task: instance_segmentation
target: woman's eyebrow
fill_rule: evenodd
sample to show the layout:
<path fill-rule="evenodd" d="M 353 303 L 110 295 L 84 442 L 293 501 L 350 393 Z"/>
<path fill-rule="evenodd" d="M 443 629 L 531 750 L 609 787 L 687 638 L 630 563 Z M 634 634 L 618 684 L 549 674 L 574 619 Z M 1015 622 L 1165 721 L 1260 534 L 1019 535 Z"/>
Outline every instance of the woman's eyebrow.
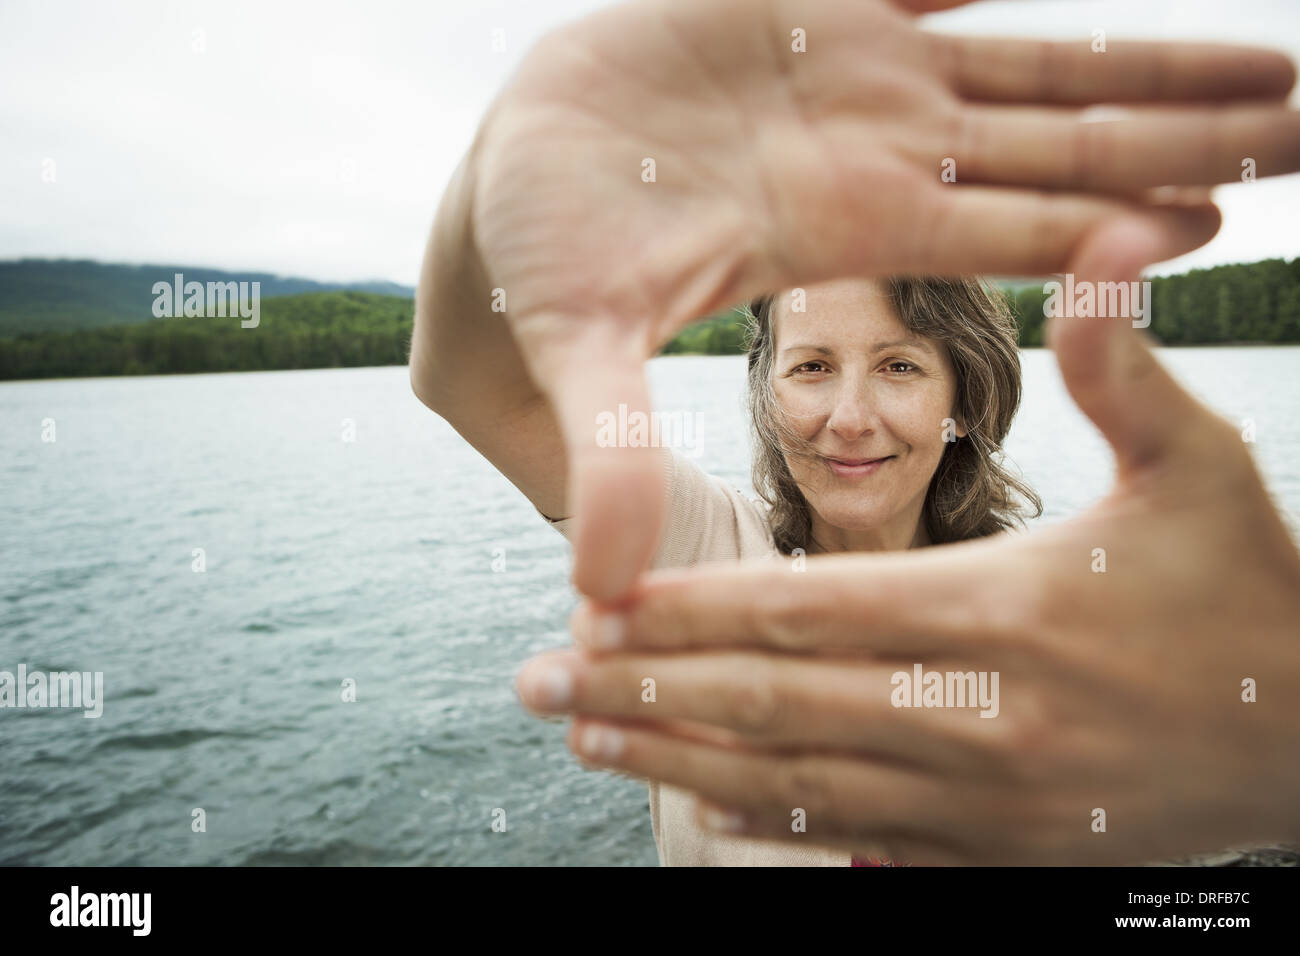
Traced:
<path fill-rule="evenodd" d="M 797 343 L 783 347 L 779 350 L 782 355 L 788 352 L 805 351 L 813 351 L 823 355 L 831 355 L 833 350 L 825 346 L 805 343 Z"/>
<path fill-rule="evenodd" d="M 877 352 L 903 347 L 911 347 L 930 352 L 929 344 L 922 338 L 913 336 L 874 343 L 870 347 L 870 351 Z M 832 355 L 834 350 L 826 346 L 812 343 L 794 343 L 780 349 L 780 353 L 803 351 L 810 351 L 828 356 Z"/>
<path fill-rule="evenodd" d="M 933 341 L 918 335 L 908 335 L 900 338 L 878 342 L 873 345 L 873 349 L 877 351 L 900 347 L 912 347 L 922 349 L 928 349 L 933 347 Z"/>

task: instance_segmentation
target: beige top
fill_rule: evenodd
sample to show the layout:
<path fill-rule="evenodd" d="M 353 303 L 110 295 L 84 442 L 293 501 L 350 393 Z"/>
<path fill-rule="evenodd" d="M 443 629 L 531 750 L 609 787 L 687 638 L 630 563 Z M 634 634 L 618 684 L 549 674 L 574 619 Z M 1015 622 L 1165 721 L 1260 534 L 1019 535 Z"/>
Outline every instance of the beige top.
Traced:
<path fill-rule="evenodd" d="M 684 567 L 707 562 L 779 556 L 771 536 L 765 503 L 748 498 L 718 477 L 707 475 L 683 455 L 663 448 L 668 517 L 663 536 L 651 566 L 655 568 Z M 694 795 L 663 783 L 649 782 L 649 803 L 653 831 L 662 866 L 851 866 L 850 854 L 814 846 L 808 847 L 715 834 L 699 827 L 694 820 Z M 572 518 L 551 522 L 567 538 L 571 532 Z"/>
<path fill-rule="evenodd" d="M 768 505 L 743 495 L 718 477 L 708 475 L 683 456 L 666 448 L 663 454 L 668 518 L 652 567 L 659 568 L 689 566 L 706 562 L 779 556 L 767 520 Z M 698 865 L 851 866 L 851 855 L 837 851 L 732 837 L 703 830 L 694 821 L 694 796 L 667 784 L 649 783 L 649 803 L 654 834 L 662 866 L 694 866 Z M 1238 862 L 1255 850 L 1244 847 L 1147 865 L 1222 865 Z M 551 522 L 563 535 L 569 536 L 572 518 Z"/>

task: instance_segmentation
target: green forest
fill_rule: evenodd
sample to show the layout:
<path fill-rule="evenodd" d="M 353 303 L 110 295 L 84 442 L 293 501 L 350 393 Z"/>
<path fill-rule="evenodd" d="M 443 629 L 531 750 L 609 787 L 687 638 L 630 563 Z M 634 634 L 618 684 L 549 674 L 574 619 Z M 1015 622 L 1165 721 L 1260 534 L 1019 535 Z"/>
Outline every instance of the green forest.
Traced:
<path fill-rule="evenodd" d="M 273 298 L 261 302 L 259 326 L 241 329 L 240 318 L 163 318 L 137 324 L 85 329 L 73 332 L 30 333 L 0 340 L 0 379 L 269 370 L 406 364 L 414 305 L 409 298 L 358 292 L 327 292 Z"/>
<path fill-rule="evenodd" d="M 1259 344 L 1300 343 L 1300 258 L 1290 260 L 1270 259 L 1254 263 L 1226 265 L 1151 279 L 1150 333 L 1164 345 Z M 1008 292 L 1016 316 L 1021 347 L 1041 346 L 1044 321 L 1042 284 Z"/>
<path fill-rule="evenodd" d="M 1150 333 L 1163 345 L 1264 344 L 1300 343 L 1300 258 L 1290 260 L 1272 259 L 1255 263 L 1227 265 L 1151 279 Z M 717 316 L 683 330 L 663 351 L 668 354 L 730 354 L 744 349 L 744 321 L 734 312 Z M 1019 344 L 1023 347 L 1041 347 L 1043 339 L 1045 293 L 1042 282 L 1002 283 L 1002 288 L 1017 320 Z"/>
<path fill-rule="evenodd" d="M 332 291 L 264 298 L 257 328 L 241 328 L 239 318 L 167 318 L 67 331 L 26 332 L 0 339 L 0 379 L 127 375 L 395 365 L 406 363 L 412 325 L 413 303 L 409 297 L 354 291 Z M 1164 345 L 1300 343 L 1300 260 L 1273 259 L 1251 264 L 1221 266 L 1152 280 L 1151 332 Z M 744 350 L 744 325 L 739 313 L 733 310 L 689 326 L 662 350 L 666 354 L 733 354 Z M 1042 346 L 1044 291 L 1041 283 L 1004 286 L 1019 323 L 1020 344 L 1025 347 Z"/>

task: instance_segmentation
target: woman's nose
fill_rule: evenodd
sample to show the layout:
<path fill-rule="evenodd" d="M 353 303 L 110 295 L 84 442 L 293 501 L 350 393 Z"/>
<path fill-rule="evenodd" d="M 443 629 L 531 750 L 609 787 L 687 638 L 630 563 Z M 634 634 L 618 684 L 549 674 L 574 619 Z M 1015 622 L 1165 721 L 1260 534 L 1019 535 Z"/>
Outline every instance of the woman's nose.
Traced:
<path fill-rule="evenodd" d="M 846 441 L 853 441 L 876 428 L 876 410 L 869 384 L 861 382 L 851 382 L 846 379 L 839 384 L 834 399 L 834 404 L 826 426 Z"/>

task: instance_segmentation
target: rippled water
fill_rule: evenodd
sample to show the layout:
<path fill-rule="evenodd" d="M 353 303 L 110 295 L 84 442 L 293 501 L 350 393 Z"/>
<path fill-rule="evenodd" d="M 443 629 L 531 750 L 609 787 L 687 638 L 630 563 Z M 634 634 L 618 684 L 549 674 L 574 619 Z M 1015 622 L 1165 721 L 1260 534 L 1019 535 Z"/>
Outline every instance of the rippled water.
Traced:
<path fill-rule="evenodd" d="M 563 745 L 564 724 L 527 717 L 513 696 L 512 674 L 528 655 L 567 642 L 569 548 L 508 482 L 410 394 L 405 368 L 0 383 L 0 479 L 6 513 L 0 532 L 0 670 L 104 672 L 104 716 L 86 720 L 78 710 L 0 709 L 0 864 L 656 864 L 643 784 L 581 769 Z M 1165 359 L 1196 393 L 1234 420 L 1253 418 L 1259 437 L 1253 449 L 1281 503 L 1300 512 L 1300 348 L 1165 350 Z M 1025 402 L 1008 450 L 1046 500 L 1048 521 L 1067 516 L 1101 496 L 1112 472 L 1107 448 L 1066 398 L 1049 353 L 1027 352 Z M 659 408 L 700 412 L 699 464 L 747 487 L 747 441 L 741 401 L 745 364 L 740 357 L 670 357 L 651 363 Z M 206 811 L 206 833 L 191 831 L 193 809 Z M 356 681 L 356 703 L 341 700 L 345 679 Z M 491 829 L 497 808 L 506 812 L 507 832 Z M 206 571 L 192 571 L 195 549 L 203 549 Z"/>

